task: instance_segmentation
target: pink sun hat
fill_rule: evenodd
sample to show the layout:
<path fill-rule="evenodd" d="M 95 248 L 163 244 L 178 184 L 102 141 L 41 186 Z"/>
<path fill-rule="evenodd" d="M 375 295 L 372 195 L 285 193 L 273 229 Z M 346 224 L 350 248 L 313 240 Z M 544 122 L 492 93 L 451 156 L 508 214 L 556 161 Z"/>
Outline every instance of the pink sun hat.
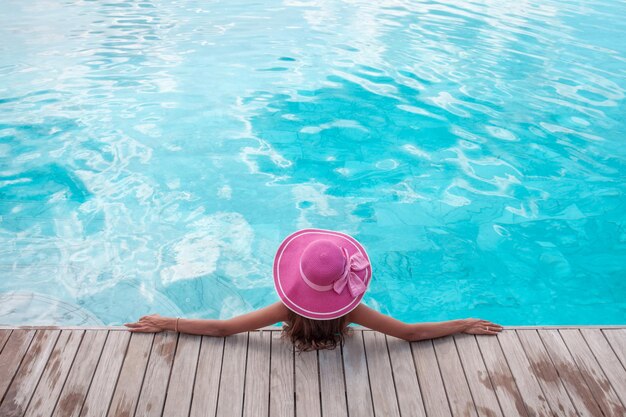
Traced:
<path fill-rule="evenodd" d="M 289 309 L 302 316 L 317 320 L 327 320 L 341 317 L 357 307 L 370 283 L 372 272 L 368 256 L 362 245 L 354 238 L 346 234 L 330 230 L 316 229 L 302 229 L 288 236 L 280 245 L 275 256 L 273 271 L 275 288 L 281 300 Z"/>

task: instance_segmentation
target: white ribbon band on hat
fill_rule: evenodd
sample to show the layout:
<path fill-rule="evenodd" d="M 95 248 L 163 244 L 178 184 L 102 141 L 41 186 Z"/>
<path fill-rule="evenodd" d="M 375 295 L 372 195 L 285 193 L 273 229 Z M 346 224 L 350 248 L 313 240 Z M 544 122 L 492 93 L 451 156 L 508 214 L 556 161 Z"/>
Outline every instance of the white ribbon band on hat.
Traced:
<path fill-rule="evenodd" d="M 356 273 L 356 271 L 360 271 L 366 268 L 371 264 L 359 253 L 349 256 L 348 251 L 342 247 L 344 258 L 347 260 L 344 271 L 341 277 L 334 281 L 333 284 L 323 286 L 315 284 L 308 279 L 302 269 L 302 265 L 300 263 L 300 269 L 301 277 L 308 286 L 313 289 L 321 292 L 333 289 L 339 295 L 344 289 L 347 286 L 351 296 L 354 298 L 365 292 L 366 288 L 365 284 Z"/>

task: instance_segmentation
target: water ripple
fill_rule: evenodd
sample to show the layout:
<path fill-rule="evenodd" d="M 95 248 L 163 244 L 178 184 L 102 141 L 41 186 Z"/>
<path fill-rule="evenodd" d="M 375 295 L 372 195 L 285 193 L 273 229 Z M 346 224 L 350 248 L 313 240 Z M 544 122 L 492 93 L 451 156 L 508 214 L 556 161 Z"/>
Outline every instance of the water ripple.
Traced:
<path fill-rule="evenodd" d="M 406 321 L 482 316 L 510 324 L 614 322 L 624 314 L 626 158 L 625 146 L 626 48 L 621 40 L 626 32 L 625 3 L 600 0 L 580 3 L 561 1 L 299 1 L 158 1 L 58 2 L 10 0 L 0 7 L 0 291 L 10 295 L 9 305 L 32 310 L 8 321 L 39 320 L 48 307 L 52 316 L 80 322 L 117 324 L 151 312 L 202 317 L 225 317 L 263 306 L 276 298 L 269 275 L 274 251 L 281 238 L 298 227 L 326 227 L 354 233 L 369 249 L 377 274 L 365 301 Z"/>

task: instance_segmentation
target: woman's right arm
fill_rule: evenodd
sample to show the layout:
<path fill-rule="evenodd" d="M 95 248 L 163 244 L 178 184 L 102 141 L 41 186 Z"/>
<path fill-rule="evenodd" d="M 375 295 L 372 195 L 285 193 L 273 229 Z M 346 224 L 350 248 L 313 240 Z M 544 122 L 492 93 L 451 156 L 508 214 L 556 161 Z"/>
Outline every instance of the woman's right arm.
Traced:
<path fill-rule="evenodd" d="M 466 319 L 427 323 L 406 323 L 393 318 L 378 312 L 368 307 L 361 303 L 361 304 L 348 314 L 348 321 L 404 340 L 409 341 L 414 341 L 441 337 L 461 332 L 475 334 L 496 334 L 502 330 L 502 326 L 485 320 L 473 319 Z"/>

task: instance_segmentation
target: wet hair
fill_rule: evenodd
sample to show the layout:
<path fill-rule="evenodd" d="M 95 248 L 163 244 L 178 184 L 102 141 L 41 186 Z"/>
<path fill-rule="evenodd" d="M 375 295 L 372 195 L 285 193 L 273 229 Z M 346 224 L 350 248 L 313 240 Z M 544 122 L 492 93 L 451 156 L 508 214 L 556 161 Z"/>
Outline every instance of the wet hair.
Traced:
<path fill-rule="evenodd" d="M 294 345 L 297 351 L 306 351 L 324 349 L 334 349 L 339 345 L 343 345 L 345 337 L 352 333 L 352 329 L 348 327 L 347 319 L 347 315 L 338 318 L 327 320 L 315 320 L 304 317 L 290 310 L 289 311 L 288 320 L 284 323 L 281 337 L 290 340 Z"/>

